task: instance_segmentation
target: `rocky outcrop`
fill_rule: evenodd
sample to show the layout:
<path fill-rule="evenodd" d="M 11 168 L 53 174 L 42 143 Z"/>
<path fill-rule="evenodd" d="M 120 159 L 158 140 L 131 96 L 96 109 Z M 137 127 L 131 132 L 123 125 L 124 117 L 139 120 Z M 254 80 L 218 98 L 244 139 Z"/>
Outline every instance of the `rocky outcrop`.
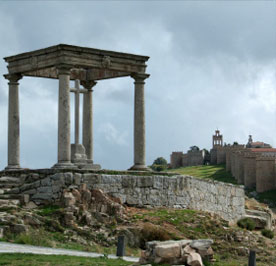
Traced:
<path fill-rule="evenodd" d="M 159 264 L 166 263 L 172 265 L 182 264 L 194 266 L 203 266 L 202 259 L 211 260 L 213 257 L 213 251 L 211 247 L 213 241 L 209 239 L 203 240 L 190 240 L 168 241 L 154 241 L 148 242 L 146 246 L 146 250 L 142 252 L 139 264 L 154 263 Z"/>
<path fill-rule="evenodd" d="M 136 207 L 160 207 L 179 208 L 201 210 L 217 214 L 224 219 L 230 222 L 235 222 L 245 215 L 245 203 L 243 187 L 216 181 L 199 179 L 189 176 L 153 174 L 142 175 L 123 172 L 118 172 L 111 174 L 107 174 L 103 171 L 77 170 L 72 170 L 42 169 L 40 170 L 35 170 L 0 172 L 0 176 L 20 179 L 20 185 L 9 191 L 9 199 L 17 194 L 24 198 L 24 203 L 27 204 L 28 196 L 30 201 L 38 205 L 46 205 L 55 204 L 60 201 L 64 189 L 68 189 L 72 186 L 78 187 L 82 184 L 86 184 L 89 189 L 99 189 L 121 200 L 123 204 Z"/>
<path fill-rule="evenodd" d="M 258 210 L 248 210 L 247 208 L 245 218 L 249 218 L 253 220 L 255 222 L 256 228 L 257 229 L 261 229 L 265 228 L 268 229 L 272 229 L 273 219 L 273 215 L 271 210 L 262 211 Z"/>
<path fill-rule="evenodd" d="M 69 189 L 65 189 L 62 194 L 60 203 L 64 208 L 64 222 L 66 226 L 76 226 L 80 223 L 90 226 L 98 222 L 110 222 L 110 220 L 114 219 L 117 221 L 123 221 L 125 217 L 125 211 L 124 207 L 120 204 L 120 200 L 103 193 L 103 191 L 99 189 L 88 189 L 86 185 L 82 184 L 79 188 L 73 187 Z"/>

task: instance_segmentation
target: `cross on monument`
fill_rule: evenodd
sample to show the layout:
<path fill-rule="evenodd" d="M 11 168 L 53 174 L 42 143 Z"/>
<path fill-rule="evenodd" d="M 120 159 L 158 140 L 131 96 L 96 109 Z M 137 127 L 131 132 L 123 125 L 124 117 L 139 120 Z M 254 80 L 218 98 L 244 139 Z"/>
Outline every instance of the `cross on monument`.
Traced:
<path fill-rule="evenodd" d="M 75 95 L 75 144 L 79 144 L 79 110 L 80 106 L 79 101 L 80 97 L 79 96 L 80 93 L 86 93 L 86 90 L 84 89 L 80 89 L 80 82 L 77 78 L 75 81 L 75 88 L 70 88 L 70 92 L 73 92 Z"/>
<path fill-rule="evenodd" d="M 80 123 L 79 119 L 80 111 L 80 96 L 81 92 L 84 96 L 92 92 L 90 90 L 90 92 L 86 89 L 80 89 L 80 82 L 77 78 L 75 81 L 75 86 L 74 88 L 70 88 L 70 92 L 73 92 L 75 95 L 75 141 L 71 146 L 71 161 L 76 165 L 77 165 L 82 168 L 97 168 L 101 167 L 97 165 L 93 165 L 93 161 L 91 161 L 90 157 L 89 159 L 88 152 L 85 148 L 85 141 L 83 136 L 83 144 L 80 144 L 79 137 L 79 127 Z M 83 128 L 83 132 L 87 131 L 86 130 L 87 125 L 85 123 L 85 117 L 82 124 Z M 84 103 L 83 114 L 83 118 L 85 115 L 87 106 Z M 84 101 L 85 101 L 85 97 L 84 97 Z M 90 138 L 92 137 L 91 135 Z"/>

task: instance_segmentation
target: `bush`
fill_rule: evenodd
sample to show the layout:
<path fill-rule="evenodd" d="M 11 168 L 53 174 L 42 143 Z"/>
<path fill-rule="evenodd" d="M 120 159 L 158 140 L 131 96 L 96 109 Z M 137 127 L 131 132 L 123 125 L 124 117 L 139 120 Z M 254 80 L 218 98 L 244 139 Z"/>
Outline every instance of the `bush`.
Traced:
<path fill-rule="evenodd" d="M 268 238 L 273 239 L 274 237 L 274 232 L 271 230 L 267 229 L 263 229 L 261 232 L 263 236 L 267 237 Z"/>
<path fill-rule="evenodd" d="M 145 248 L 145 243 L 149 241 L 157 240 L 161 241 L 170 240 L 171 238 L 168 232 L 159 226 L 154 225 L 150 223 L 146 223 L 143 227 L 141 231 L 141 242 L 140 246 L 141 248 Z"/>
<path fill-rule="evenodd" d="M 154 159 L 153 165 L 162 165 L 167 166 L 167 162 L 165 158 L 161 157 L 158 157 L 155 161 Z"/>
<path fill-rule="evenodd" d="M 251 231 L 255 229 L 256 225 L 254 221 L 255 220 L 253 220 L 250 218 L 242 218 L 244 219 L 240 219 L 237 223 L 239 227 L 244 228 Z"/>
<path fill-rule="evenodd" d="M 151 167 L 151 168 L 153 171 L 157 171 L 158 172 L 163 171 L 167 169 L 167 166 L 163 165 L 161 165 L 153 164 Z"/>

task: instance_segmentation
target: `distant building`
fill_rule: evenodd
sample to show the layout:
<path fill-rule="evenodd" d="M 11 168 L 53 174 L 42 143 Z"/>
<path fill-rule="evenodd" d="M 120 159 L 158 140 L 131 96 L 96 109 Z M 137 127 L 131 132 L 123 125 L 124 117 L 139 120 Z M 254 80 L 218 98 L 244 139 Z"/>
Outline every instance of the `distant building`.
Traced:
<path fill-rule="evenodd" d="M 175 168 L 182 167 L 190 166 L 203 165 L 205 160 L 205 150 L 201 150 L 196 146 L 192 146 L 188 152 L 187 153 L 179 152 L 172 152 L 172 154 L 170 156 L 170 164 L 171 168 Z"/>
<path fill-rule="evenodd" d="M 248 143 L 246 144 L 246 148 L 271 148 L 273 147 L 269 144 L 263 142 L 257 141 L 258 142 L 253 142 L 252 135 L 249 135 Z"/>
<path fill-rule="evenodd" d="M 212 142 L 213 146 L 211 150 L 210 151 L 210 163 L 213 164 L 221 164 L 226 163 L 226 154 L 225 150 L 223 146 L 223 135 L 219 133 L 221 132 L 218 130 L 216 130 L 215 133 L 212 138 Z"/>

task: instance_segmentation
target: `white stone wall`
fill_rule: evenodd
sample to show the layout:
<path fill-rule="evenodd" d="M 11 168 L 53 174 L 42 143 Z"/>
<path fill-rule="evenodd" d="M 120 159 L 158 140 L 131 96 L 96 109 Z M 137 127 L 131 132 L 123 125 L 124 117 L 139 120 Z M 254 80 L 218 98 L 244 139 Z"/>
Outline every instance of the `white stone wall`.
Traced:
<path fill-rule="evenodd" d="M 38 204 L 52 203 L 58 201 L 64 188 L 71 186 L 78 186 L 84 183 L 89 187 L 102 189 L 103 191 L 121 199 L 123 203 L 134 206 L 145 206 L 160 207 L 162 206 L 176 208 L 186 208 L 205 211 L 215 213 L 228 221 L 236 221 L 244 215 L 245 211 L 244 207 L 245 203 L 243 186 L 238 186 L 210 180 L 204 180 L 188 176 L 174 175 L 176 176 L 154 175 L 142 176 L 125 174 L 117 175 L 111 174 L 93 173 L 85 171 L 80 172 L 61 172 L 57 173 L 49 172 L 31 173 L 18 174 L 22 182 L 22 186 L 18 188 L 12 193 L 28 194 L 31 200 Z"/>

